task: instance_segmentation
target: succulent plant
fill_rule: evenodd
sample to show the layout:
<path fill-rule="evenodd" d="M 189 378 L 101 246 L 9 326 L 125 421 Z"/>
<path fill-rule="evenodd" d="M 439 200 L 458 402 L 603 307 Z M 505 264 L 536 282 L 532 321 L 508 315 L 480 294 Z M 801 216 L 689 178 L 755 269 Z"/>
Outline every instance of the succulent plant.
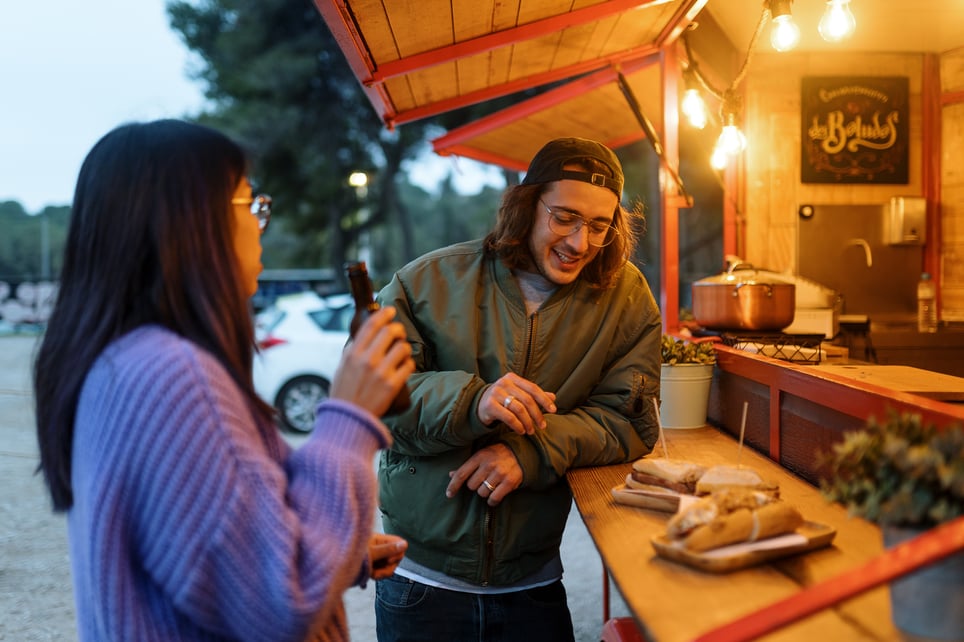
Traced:
<path fill-rule="evenodd" d="M 819 456 L 823 472 L 820 487 L 824 497 L 847 507 L 849 513 L 883 525 L 930 527 L 964 514 L 964 430 L 958 423 L 939 431 L 934 425 L 922 423 L 920 415 L 900 414 L 890 410 L 886 421 L 869 418 L 864 430 L 846 432 L 843 440 Z"/>
<path fill-rule="evenodd" d="M 716 360 L 715 348 L 712 341 L 694 342 L 676 338 L 672 336 L 664 334 L 661 340 L 661 363 L 667 365 L 690 364 L 715 364 Z"/>

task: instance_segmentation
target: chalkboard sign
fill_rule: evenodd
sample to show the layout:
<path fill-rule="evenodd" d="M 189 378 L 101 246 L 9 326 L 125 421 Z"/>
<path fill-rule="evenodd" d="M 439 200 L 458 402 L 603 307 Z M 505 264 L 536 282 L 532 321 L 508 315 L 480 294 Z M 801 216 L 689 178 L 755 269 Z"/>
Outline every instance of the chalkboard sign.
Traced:
<path fill-rule="evenodd" d="M 831 183 L 908 184 L 909 128 L 909 85 L 907 77 L 803 77 L 802 82 L 802 132 L 801 179 L 803 183 Z"/>

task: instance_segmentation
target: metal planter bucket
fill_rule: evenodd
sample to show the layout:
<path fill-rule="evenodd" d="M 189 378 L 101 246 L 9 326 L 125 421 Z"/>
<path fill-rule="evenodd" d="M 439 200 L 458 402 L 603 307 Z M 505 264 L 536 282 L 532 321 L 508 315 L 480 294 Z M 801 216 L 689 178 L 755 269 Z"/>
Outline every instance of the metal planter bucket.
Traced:
<path fill-rule="evenodd" d="M 894 581 L 889 587 L 893 624 L 902 631 L 927 640 L 956 641 L 964 640 L 964 552 L 960 552 Z M 883 526 L 882 531 L 885 547 L 890 548 L 923 532 L 917 529 Z"/>
<path fill-rule="evenodd" d="M 708 402 L 714 366 L 710 364 L 663 364 L 661 368 L 660 395 L 660 422 L 664 428 L 702 428 L 706 423 Z"/>

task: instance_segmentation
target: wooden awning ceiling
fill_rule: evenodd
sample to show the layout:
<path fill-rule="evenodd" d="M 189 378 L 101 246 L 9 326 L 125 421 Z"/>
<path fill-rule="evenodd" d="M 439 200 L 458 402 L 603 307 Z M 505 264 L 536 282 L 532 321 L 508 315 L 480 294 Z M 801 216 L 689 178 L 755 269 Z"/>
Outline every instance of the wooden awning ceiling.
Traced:
<path fill-rule="evenodd" d="M 656 54 L 622 65 L 619 69 L 607 68 L 586 76 L 455 130 L 433 141 L 435 151 L 442 155 L 458 155 L 496 164 L 519 171 L 524 171 L 529 160 L 544 143 L 557 136 L 577 136 L 598 140 L 614 148 L 642 139 L 646 135 L 619 84 L 623 81 L 641 106 L 640 112 L 657 132 L 662 127 L 660 80 L 660 65 Z"/>
<path fill-rule="evenodd" d="M 740 53 L 750 40 L 765 3 L 761 0 L 562 0 L 315 0 L 316 6 L 334 34 L 376 112 L 390 127 L 534 88 L 563 83 L 544 94 L 448 134 L 434 143 L 440 154 L 457 154 L 519 170 L 544 141 L 563 134 L 591 137 L 616 147 L 645 136 L 616 81 L 621 71 L 642 112 L 660 132 L 662 128 L 664 77 L 658 59 L 705 8 Z M 847 51 L 945 51 L 959 46 L 964 19 L 959 0 L 877 0 L 861 3 L 858 33 L 846 46 Z M 792 12 L 806 35 L 800 47 L 815 51 L 840 51 L 840 46 L 820 41 L 815 29 L 826 4 L 819 0 L 792 3 Z"/>
<path fill-rule="evenodd" d="M 560 83 L 542 94 L 451 132 L 434 143 L 439 154 L 458 154 L 513 169 L 523 169 L 540 145 L 557 136 L 585 136 L 616 147 L 645 138 L 648 121 L 656 133 L 662 128 L 662 79 L 659 51 L 676 40 L 706 4 L 704 0 L 314 0 L 376 110 L 389 127 L 553 83 Z"/>

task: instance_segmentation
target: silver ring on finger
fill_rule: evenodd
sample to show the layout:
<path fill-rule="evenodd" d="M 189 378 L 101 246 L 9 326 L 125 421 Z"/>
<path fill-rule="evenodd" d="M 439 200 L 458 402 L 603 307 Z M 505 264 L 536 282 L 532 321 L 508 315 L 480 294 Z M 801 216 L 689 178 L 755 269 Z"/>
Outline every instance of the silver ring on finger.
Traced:
<path fill-rule="evenodd" d="M 482 483 L 490 492 L 490 493 L 494 491 L 495 490 L 495 486 L 491 484 L 488 480 L 484 480 Z"/>
<path fill-rule="evenodd" d="M 503 406 L 506 408 L 510 408 L 509 407 L 515 398 L 513 395 L 508 395 L 503 402 Z"/>

